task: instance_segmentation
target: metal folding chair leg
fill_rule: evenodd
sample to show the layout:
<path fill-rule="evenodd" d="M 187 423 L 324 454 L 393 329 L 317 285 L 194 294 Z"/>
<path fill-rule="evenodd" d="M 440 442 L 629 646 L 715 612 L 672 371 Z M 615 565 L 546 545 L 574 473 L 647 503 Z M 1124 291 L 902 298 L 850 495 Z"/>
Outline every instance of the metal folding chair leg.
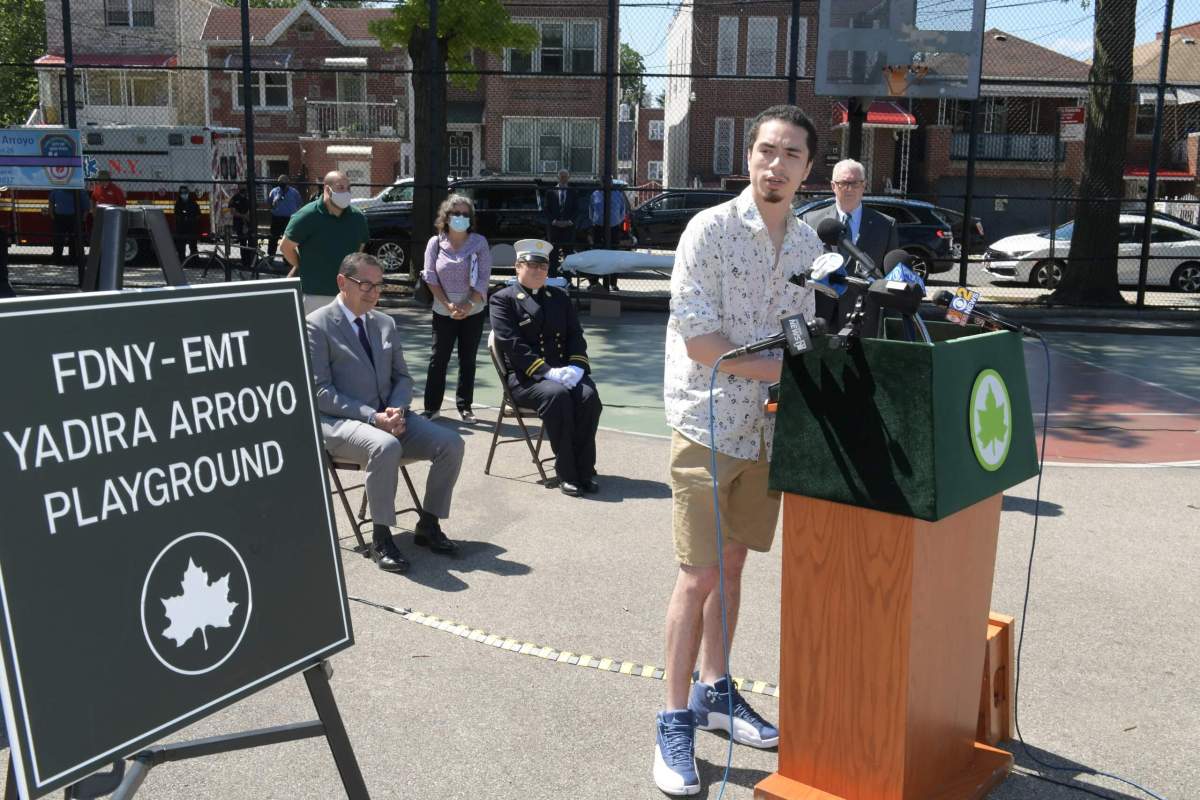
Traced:
<path fill-rule="evenodd" d="M 357 516 L 353 511 L 346 494 L 346 490 L 342 483 L 338 474 L 338 470 L 355 471 L 363 471 L 363 466 L 350 462 L 338 461 L 327 455 L 327 467 L 336 493 L 354 532 L 357 542 L 354 551 L 369 557 L 370 547 L 363 535 L 362 526 L 372 523 L 367 514 L 368 502 L 365 489 Z M 400 472 L 412 500 L 412 506 L 395 510 L 398 515 L 411 512 L 420 515 L 423 509 L 410 475 L 405 465 L 401 465 Z"/>
<path fill-rule="evenodd" d="M 543 483 L 550 481 L 543 466 L 546 461 L 551 461 L 553 457 L 542 459 L 540 455 L 540 448 L 544 439 L 544 424 L 539 426 L 539 434 L 535 443 L 519 407 L 514 404 L 505 389 L 502 399 L 484 472 L 489 476 L 496 449 L 499 444 L 517 442 L 517 438 L 500 441 L 500 431 L 505 418 L 510 410 L 522 433 L 522 439 L 528 448 L 530 455 Z"/>

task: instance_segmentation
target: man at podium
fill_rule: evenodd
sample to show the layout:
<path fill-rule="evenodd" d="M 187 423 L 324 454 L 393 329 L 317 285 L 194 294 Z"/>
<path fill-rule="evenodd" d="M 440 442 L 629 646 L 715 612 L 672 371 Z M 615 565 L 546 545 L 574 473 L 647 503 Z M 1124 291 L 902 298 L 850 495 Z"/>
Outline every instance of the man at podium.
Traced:
<path fill-rule="evenodd" d="M 782 105 L 766 109 L 755 118 L 747 136 L 750 184 L 737 198 L 696 215 L 679 241 L 671 282 L 671 309 L 666 338 L 664 398 L 668 424 L 673 428 L 670 466 L 673 501 L 673 537 L 679 569 L 666 616 L 666 709 L 658 714 L 653 776 L 659 789 L 670 795 L 692 795 L 701 790 L 694 757 L 694 728 L 725 730 L 741 744 L 767 749 L 778 744 L 778 730 L 756 713 L 729 682 L 723 649 L 717 529 L 713 505 L 711 458 L 716 453 L 725 595 L 730 642 L 737 622 L 743 567 L 749 550 L 769 551 L 777 524 L 780 495 L 768 491 L 768 462 L 774 422 L 763 413 L 769 385 L 780 379 L 781 361 L 776 351 L 720 362 L 715 394 L 715 419 L 708 414 L 711 370 L 723 352 L 779 334 L 781 317 L 801 313 L 811 319 L 815 309 L 812 290 L 788 282 L 791 276 L 807 272 L 823 249 L 813 230 L 795 220 L 790 200 L 810 171 L 817 141 L 815 126 L 799 107 Z M 700 681 L 688 687 L 698 658 Z"/>

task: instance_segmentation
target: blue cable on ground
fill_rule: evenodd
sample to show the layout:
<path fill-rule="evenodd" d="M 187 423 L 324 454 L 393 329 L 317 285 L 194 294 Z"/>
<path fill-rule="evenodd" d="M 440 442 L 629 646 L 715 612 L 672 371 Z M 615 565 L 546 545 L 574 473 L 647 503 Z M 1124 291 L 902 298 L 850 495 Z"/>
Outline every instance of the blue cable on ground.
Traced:
<path fill-rule="evenodd" d="M 1022 607 L 1021 624 L 1016 653 L 1014 697 L 1014 725 L 1018 740 L 1028 756 L 1035 763 L 1047 769 L 1091 775 L 1108 778 L 1130 786 L 1157 800 L 1166 800 L 1162 796 L 1128 779 L 1109 773 L 1083 766 L 1050 764 L 1038 758 L 1024 739 L 1019 724 L 1019 699 L 1022 647 L 1027 626 L 1028 610 L 1034 555 L 1036 549 L 1042 479 L 1044 471 L 1049 414 L 1051 381 L 1051 354 L 1049 346 L 1043 337 L 1038 334 L 1037 339 L 1043 348 L 1046 362 L 1046 384 L 1038 470 L 1035 494 L 1035 510 L 1033 531 L 1027 568 L 1026 583 Z M 1039 778 L 1064 786 L 1093 794 L 1086 789 L 1035 775 Z"/>

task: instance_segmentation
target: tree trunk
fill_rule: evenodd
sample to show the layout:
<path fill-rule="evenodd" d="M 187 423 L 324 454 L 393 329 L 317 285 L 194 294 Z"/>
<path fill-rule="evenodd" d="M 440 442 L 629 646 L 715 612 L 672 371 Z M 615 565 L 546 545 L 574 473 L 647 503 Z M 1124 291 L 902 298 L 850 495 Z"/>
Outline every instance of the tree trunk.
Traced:
<path fill-rule="evenodd" d="M 436 208 L 446 194 L 446 170 L 442 164 L 435 164 L 431 154 L 435 152 L 434 141 L 444 143 L 447 124 L 447 83 L 445 74 L 430 74 L 434 72 L 444 73 L 446 66 L 446 44 L 444 39 L 439 42 L 440 57 L 437 63 L 431 63 L 427 43 L 428 29 L 414 28 L 408 44 L 409 54 L 413 64 L 414 118 L 411 123 L 414 159 L 414 191 L 411 215 L 412 227 L 412 241 L 409 250 L 410 276 L 414 277 L 422 269 L 426 242 L 434 231 L 433 225 Z M 444 148 L 440 147 L 435 150 L 440 154 Z"/>
<path fill-rule="evenodd" d="M 1095 0 L 1094 59 L 1089 76 L 1091 83 L 1087 107 L 1083 168 L 1067 265 L 1061 284 L 1050 296 L 1050 302 L 1075 305 L 1102 305 L 1123 304 L 1117 277 L 1118 221 L 1124 188 L 1124 173 L 1130 106 L 1136 5 L 1134 0 Z"/>

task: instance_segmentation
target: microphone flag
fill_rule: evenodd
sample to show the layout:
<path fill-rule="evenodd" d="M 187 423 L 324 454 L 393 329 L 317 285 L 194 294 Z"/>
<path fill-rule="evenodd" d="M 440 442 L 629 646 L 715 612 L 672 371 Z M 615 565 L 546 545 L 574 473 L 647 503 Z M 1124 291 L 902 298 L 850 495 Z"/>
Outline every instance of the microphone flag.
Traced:
<path fill-rule="evenodd" d="M 957 287 L 952 294 L 945 318 L 949 321 L 961 326 L 967 325 L 980 297 L 980 293 L 964 287 Z"/>

